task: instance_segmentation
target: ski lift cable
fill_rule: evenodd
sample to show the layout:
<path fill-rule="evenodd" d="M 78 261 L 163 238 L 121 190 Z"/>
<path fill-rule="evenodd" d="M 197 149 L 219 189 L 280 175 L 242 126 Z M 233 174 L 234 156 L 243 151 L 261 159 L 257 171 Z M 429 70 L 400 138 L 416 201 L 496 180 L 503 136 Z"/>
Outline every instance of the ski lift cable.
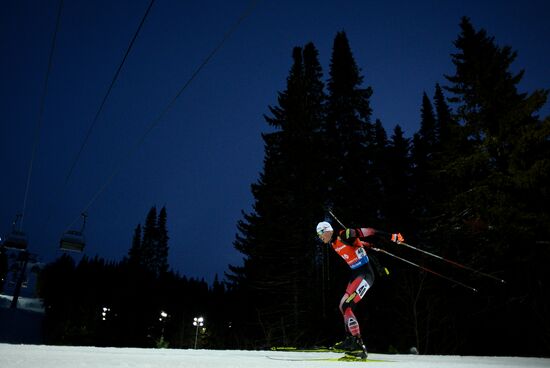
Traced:
<path fill-rule="evenodd" d="M 63 4 L 63 0 L 60 0 L 57 15 L 56 23 L 51 45 L 46 75 L 42 94 L 40 102 L 39 113 L 34 136 L 34 142 L 27 177 L 20 223 L 20 231 L 23 227 L 23 224 L 31 179 L 32 175 L 34 161 L 39 141 L 41 128 L 43 120 L 43 115 L 48 87 L 49 77 L 50 76 L 53 62 L 53 58 L 59 26 Z"/>
<path fill-rule="evenodd" d="M 110 85 L 107 90 L 99 107 L 92 122 L 89 127 L 85 137 L 78 152 L 73 161 L 67 175 L 65 179 L 65 186 L 67 185 L 69 180 L 84 149 L 88 141 L 92 131 L 104 107 L 109 96 L 126 60 L 129 54 L 152 7 L 155 1 L 156 0 L 151 0 L 151 1 L 143 16 L 139 25 L 132 39 L 129 44 L 125 54 L 113 77 Z"/>
<path fill-rule="evenodd" d="M 155 1 L 156 0 L 151 0 L 126 50 L 125 54 L 120 63 L 103 98 L 101 103 L 88 129 L 84 139 L 77 154 L 73 160 L 64 182 L 63 189 L 59 192 L 58 199 L 55 203 L 59 203 L 63 196 L 64 191 L 67 187 L 70 179 L 84 149 L 87 144 L 93 130 L 106 103 L 122 69 L 138 36 Z M 51 217 L 51 207 L 50 212 L 46 218 L 46 224 L 49 224 Z"/>
<path fill-rule="evenodd" d="M 138 141 L 129 149 L 110 175 L 97 192 L 93 195 L 91 199 L 81 212 L 87 213 L 89 209 L 101 194 L 108 186 L 125 165 L 129 159 L 137 150 L 142 144 L 150 133 L 160 122 L 163 118 L 173 107 L 179 98 L 191 83 L 222 47 L 225 43 L 241 24 L 250 14 L 256 6 L 257 0 L 252 0 L 249 5 L 241 15 L 235 24 L 228 29 L 220 41 L 197 68 L 178 92 L 156 118 L 152 120 L 150 124 L 146 129 Z M 66 229 L 71 228 L 78 219 L 77 216 Z"/>

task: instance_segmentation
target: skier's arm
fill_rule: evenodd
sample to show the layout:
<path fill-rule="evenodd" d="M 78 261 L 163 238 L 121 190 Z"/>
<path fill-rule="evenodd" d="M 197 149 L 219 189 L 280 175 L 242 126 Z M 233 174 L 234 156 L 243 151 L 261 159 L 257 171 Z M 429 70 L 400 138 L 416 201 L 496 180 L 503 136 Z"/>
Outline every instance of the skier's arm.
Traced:
<path fill-rule="evenodd" d="M 352 238 L 366 238 L 372 236 L 377 236 L 383 238 L 388 238 L 392 241 L 397 243 L 405 241 L 403 236 L 399 233 L 390 233 L 374 229 L 375 228 L 358 228 L 354 229 L 346 229 L 342 231 L 340 235 L 343 239 L 348 240 Z"/>
<path fill-rule="evenodd" d="M 347 228 L 340 233 L 340 237 L 347 241 L 348 240 L 355 238 L 365 238 L 377 234 L 376 230 L 372 228 Z"/>

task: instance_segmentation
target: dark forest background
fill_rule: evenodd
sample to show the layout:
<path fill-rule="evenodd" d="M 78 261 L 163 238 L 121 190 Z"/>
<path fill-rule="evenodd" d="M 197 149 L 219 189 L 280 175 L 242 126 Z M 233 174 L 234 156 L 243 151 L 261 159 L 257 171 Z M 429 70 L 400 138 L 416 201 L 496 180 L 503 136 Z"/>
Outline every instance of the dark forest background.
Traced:
<path fill-rule="evenodd" d="M 479 289 L 477 293 L 382 254 L 375 257 L 390 273 L 380 272 L 357 312 L 368 349 L 377 352 L 406 352 L 414 345 L 423 354 L 547 355 L 550 350 L 550 148 L 550 118 L 536 115 L 547 99 L 548 90 L 518 91 L 523 72 L 511 70 L 517 53 L 509 46 L 501 46 L 488 34 L 463 17 L 451 59 L 455 73 L 443 76 L 441 85 L 429 86 L 419 100 L 420 130 L 408 138 L 398 124 L 388 133 L 380 120 L 372 121 L 371 95 L 376 92 L 364 84 L 364 73 L 357 65 L 345 32 L 336 33 L 327 76 L 323 73 L 316 48 L 312 43 L 294 48 L 286 86 L 264 118 L 270 127 L 263 136 L 265 151 L 263 170 L 251 188 L 255 200 L 252 210 L 242 214 L 234 245 L 244 258 L 243 265 L 230 265 L 222 282 L 217 277 L 212 285 L 171 272 L 168 263 L 169 239 L 166 208 L 151 207 L 143 226 L 137 225 L 127 257 L 116 263 L 86 256 L 77 264 L 66 254 L 40 271 L 39 292 L 46 309 L 44 333 L 47 344 L 192 348 L 197 336 L 200 347 L 252 349 L 279 346 L 327 346 L 343 338 L 343 323 L 337 306 L 348 280 L 348 267 L 328 248 L 316 240 L 315 224 L 327 218 L 328 207 L 349 227 L 371 227 L 404 234 L 408 243 L 507 281 L 503 284 L 384 241 L 377 246 Z M 198 316 L 205 317 L 205 327 L 198 330 L 190 323 Z M 188 240 L 205 248 L 211 238 Z"/>

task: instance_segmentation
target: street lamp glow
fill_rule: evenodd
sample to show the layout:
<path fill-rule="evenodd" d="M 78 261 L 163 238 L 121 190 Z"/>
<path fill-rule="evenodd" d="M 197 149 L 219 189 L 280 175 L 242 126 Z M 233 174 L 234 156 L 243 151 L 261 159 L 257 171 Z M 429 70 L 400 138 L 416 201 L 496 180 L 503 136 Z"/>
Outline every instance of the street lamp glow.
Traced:
<path fill-rule="evenodd" d="M 107 312 L 110 312 L 110 308 L 106 307 L 103 307 L 102 310 L 102 314 L 101 312 L 102 318 L 103 319 L 101 320 L 106 321 L 107 317 Z"/>
<path fill-rule="evenodd" d="M 193 323 L 193 324 L 196 328 L 195 343 L 194 347 L 196 350 L 197 346 L 198 334 L 199 327 L 205 326 L 204 325 L 204 319 L 201 315 L 201 317 L 195 317 Z"/>

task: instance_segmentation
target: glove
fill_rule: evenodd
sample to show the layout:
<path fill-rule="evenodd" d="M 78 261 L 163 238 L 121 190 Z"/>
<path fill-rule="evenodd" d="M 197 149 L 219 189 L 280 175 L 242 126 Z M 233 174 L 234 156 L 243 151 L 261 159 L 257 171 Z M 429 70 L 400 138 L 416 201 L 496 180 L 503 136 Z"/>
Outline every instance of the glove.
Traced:
<path fill-rule="evenodd" d="M 392 241 L 396 243 L 404 242 L 405 240 L 403 236 L 399 233 L 394 233 L 396 234 L 391 234 L 391 241 Z"/>
<path fill-rule="evenodd" d="M 373 244 L 370 243 L 365 241 L 361 241 L 361 246 L 368 249 L 372 248 Z"/>

